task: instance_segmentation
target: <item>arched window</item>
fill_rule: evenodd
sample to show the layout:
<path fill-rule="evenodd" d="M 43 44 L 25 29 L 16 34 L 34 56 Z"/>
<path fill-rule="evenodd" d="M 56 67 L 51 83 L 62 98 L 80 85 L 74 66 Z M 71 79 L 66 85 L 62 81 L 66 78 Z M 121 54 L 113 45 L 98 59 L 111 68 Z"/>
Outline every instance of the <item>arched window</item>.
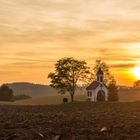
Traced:
<path fill-rule="evenodd" d="M 97 80 L 98 82 L 100 80 L 98 75 Z"/>
<path fill-rule="evenodd" d="M 92 97 L 92 92 L 90 92 L 90 97 Z"/>
<path fill-rule="evenodd" d="M 89 90 L 87 93 L 88 97 L 90 96 Z"/>
<path fill-rule="evenodd" d="M 92 91 L 88 91 L 88 93 L 87 91 L 88 97 L 92 97 Z"/>
<path fill-rule="evenodd" d="M 100 82 L 103 82 L 103 77 L 101 75 L 100 80 Z"/>

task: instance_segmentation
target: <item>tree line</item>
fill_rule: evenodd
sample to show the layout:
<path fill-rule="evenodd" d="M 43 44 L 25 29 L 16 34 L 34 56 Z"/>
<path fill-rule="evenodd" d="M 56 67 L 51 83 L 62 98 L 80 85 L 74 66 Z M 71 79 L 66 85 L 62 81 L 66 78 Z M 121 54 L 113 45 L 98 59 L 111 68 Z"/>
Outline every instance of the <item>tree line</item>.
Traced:
<path fill-rule="evenodd" d="M 31 98 L 31 97 L 25 94 L 15 95 L 14 94 L 12 89 L 10 88 L 5 84 L 3 84 L 0 88 L 0 101 L 12 101 L 26 99 Z"/>
<path fill-rule="evenodd" d="M 50 86 L 51 86 L 56 89 L 57 89 L 58 93 L 62 94 L 69 93 L 71 98 L 72 103 L 74 100 L 74 96 L 78 87 L 82 84 L 83 86 L 87 86 L 90 82 L 96 79 L 96 74 L 99 68 L 100 68 L 103 70 L 104 74 L 104 82 L 107 86 L 109 91 L 109 95 L 108 100 L 111 101 L 118 101 L 118 87 L 117 87 L 115 78 L 112 75 L 109 69 L 109 66 L 104 62 L 100 60 L 96 60 L 94 65 L 93 68 L 90 68 L 85 61 L 78 60 L 73 58 L 74 57 L 66 57 L 57 61 L 55 65 L 55 72 L 51 73 L 49 73 L 48 78 L 52 79 L 51 80 L 51 82 Z"/>

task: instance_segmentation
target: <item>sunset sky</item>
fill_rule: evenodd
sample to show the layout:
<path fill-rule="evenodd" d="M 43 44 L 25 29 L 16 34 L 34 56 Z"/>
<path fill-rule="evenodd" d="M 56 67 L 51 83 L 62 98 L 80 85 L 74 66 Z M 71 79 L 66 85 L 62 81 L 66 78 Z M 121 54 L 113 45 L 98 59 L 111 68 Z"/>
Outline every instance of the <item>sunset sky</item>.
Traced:
<path fill-rule="evenodd" d="M 11 82 L 17 82 L 22 81 L 38 83 L 49 84 L 49 80 L 47 78 L 48 73 L 54 70 L 54 65 L 57 60 L 63 57 L 73 57 L 78 59 L 87 61 L 88 65 L 93 66 L 96 59 L 102 59 L 110 66 L 112 74 L 115 76 L 118 84 L 123 85 L 132 85 L 134 80 L 138 79 L 131 70 L 133 68 L 140 65 L 140 0 L 0 0 L 0 83 Z"/>

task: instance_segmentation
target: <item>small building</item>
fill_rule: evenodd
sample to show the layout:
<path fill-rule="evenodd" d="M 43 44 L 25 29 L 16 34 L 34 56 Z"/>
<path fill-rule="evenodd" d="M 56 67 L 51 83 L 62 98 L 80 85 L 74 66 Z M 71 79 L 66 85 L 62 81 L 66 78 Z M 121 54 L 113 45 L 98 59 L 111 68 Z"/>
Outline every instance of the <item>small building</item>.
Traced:
<path fill-rule="evenodd" d="M 97 80 L 92 82 L 86 89 L 87 91 L 89 101 L 90 100 L 95 102 L 98 101 L 108 101 L 108 89 L 106 85 L 104 83 L 104 74 L 101 68 L 99 68 L 97 74 L 96 73 L 97 77 Z"/>

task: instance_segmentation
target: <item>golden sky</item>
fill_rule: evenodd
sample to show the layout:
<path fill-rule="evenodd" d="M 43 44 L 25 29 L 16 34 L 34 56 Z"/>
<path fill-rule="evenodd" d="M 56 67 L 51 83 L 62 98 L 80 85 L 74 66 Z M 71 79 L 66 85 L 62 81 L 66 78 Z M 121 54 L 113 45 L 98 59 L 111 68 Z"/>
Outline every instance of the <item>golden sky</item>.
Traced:
<path fill-rule="evenodd" d="M 140 0 L 0 0 L 0 83 L 8 82 L 21 81 L 40 83 L 48 83 L 47 74 L 53 70 L 54 63 L 60 58 L 67 56 L 72 56 L 78 59 L 86 60 L 91 67 L 96 59 L 101 59 L 107 62 L 111 68 L 112 74 L 116 77 L 118 84 L 123 84 L 131 85 L 136 78 L 131 71 L 133 67 L 140 64 Z"/>

